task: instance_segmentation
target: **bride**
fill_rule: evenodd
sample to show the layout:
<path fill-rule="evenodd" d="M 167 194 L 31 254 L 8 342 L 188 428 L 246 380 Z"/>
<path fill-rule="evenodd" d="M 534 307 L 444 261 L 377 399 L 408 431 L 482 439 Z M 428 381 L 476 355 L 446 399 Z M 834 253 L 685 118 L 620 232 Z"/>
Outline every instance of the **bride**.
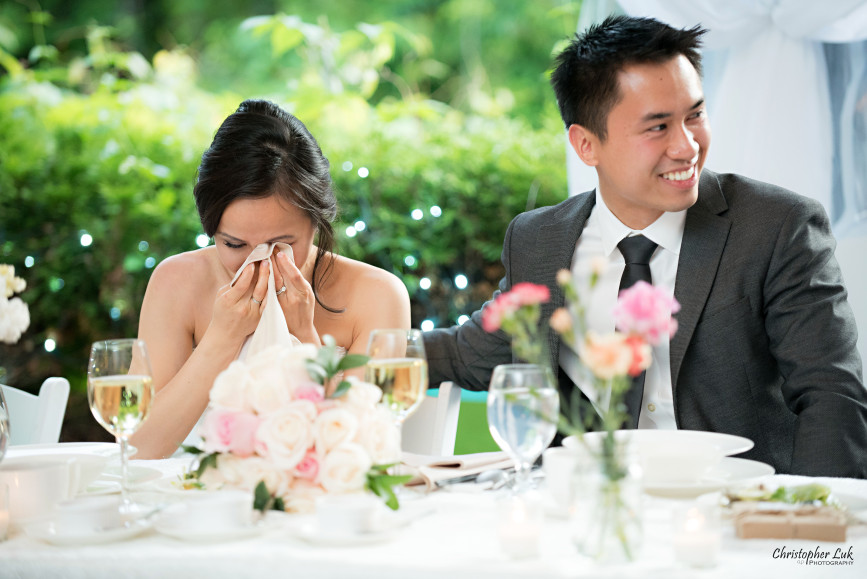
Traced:
<path fill-rule="evenodd" d="M 329 334 L 350 353 L 365 353 L 370 331 L 376 328 L 410 328 L 409 296 L 400 279 L 384 270 L 334 254 L 333 221 L 338 213 L 327 160 L 302 122 L 270 101 L 246 100 L 223 123 L 202 158 L 193 192 L 203 229 L 215 241 L 213 246 L 172 256 L 159 264 L 149 282 L 140 314 L 139 337 L 148 343 L 156 395 L 149 417 L 130 441 L 139 450 L 135 458 L 161 458 L 172 454 L 191 431 L 207 406 L 210 388 L 218 374 L 237 357 L 244 341 L 256 328 L 264 306 L 269 274 L 268 260 L 247 265 L 234 285 L 229 282 L 258 244 L 281 242 L 292 246 L 293 261 L 280 251 L 273 260 L 277 299 L 290 332 L 303 343 L 321 344 L 321 336 Z"/>

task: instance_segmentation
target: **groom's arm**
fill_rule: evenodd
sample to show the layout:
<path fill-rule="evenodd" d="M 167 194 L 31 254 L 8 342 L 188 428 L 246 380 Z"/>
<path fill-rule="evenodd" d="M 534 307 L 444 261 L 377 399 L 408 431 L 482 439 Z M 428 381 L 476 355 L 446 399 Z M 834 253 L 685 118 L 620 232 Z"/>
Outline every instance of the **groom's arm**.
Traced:
<path fill-rule="evenodd" d="M 764 286 L 766 324 L 771 350 L 785 379 L 782 392 L 786 404 L 796 416 L 791 473 L 802 474 L 867 478 L 867 393 L 863 384 L 861 361 L 856 348 L 857 330 L 839 267 L 834 256 L 835 244 L 824 209 L 816 201 L 805 199 L 790 210 L 778 237 Z"/>
<path fill-rule="evenodd" d="M 451 381 L 462 388 L 472 390 L 487 390 L 494 367 L 498 365 L 512 362 L 511 341 L 501 330 L 491 334 L 483 329 L 482 320 L 485 310 L 499 294 L 508 291 L 511 287 L 510 242 L 517 217 L 509 226 L 506 233 L 501 259 L 506 271 L 491 299 L 471 315 L 463 325 L 429 331 L 423 334 L 429 367 L 430 387 L 434 387 L 444 381 Z"/>

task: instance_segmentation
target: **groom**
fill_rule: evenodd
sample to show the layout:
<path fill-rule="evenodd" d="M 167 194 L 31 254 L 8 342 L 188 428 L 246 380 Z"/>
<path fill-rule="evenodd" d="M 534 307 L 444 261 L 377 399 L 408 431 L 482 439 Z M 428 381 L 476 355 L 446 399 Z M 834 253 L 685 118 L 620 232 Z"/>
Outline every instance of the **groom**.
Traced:
<path fill-rule="evenodd" d="M 505 272 L 500 292 L 524 281 L 547 285 L 553 298 L 543 309 L 543 321 L 565 300 L 554 278 L 564 267 L 580 274 L 602 259 L 608 264 L 597 286 L 602 302 L 590 305 L 589 327 L 603 332 L 615 329 L 610 315 L 624 268 L 625 238 L 645 246 L 652 283 L 672 289 L 681 306 L 677 335 L 652 351 L 654 359 L 644 384 L 637 425 L 641 428 L 675 428 L 729 433 L 753 439 L 756 447 L 742 456 L 770 464 L 780 473 L 867 478 L 867 393 L 862 381 L 862 364 L 856 349 L 857 331 L 834 251 L 827 215 L 816 201 L 739 175 L 703 171 L 711 139 L 700 75 L 700 27 L 681 31 L 652 19 L 616 16 L 577 36 L 558 58 L 552 82 L 571 145 L 584 163 L 597 169 L 599 188 L 555 205 L 521 214 L 508 226 L 502 256 Z M 449 379 L 469 389 L 486 389 L 494 366 L 514 361 L 507 335 L 486 333 L 481 326 L 481 310 L 462 326 L 425 333 L 432 386 Z M 549 338 L 553 367 L 559 370 L 561 394 L 573 392 L 577 360 L 552 332 Z"/>

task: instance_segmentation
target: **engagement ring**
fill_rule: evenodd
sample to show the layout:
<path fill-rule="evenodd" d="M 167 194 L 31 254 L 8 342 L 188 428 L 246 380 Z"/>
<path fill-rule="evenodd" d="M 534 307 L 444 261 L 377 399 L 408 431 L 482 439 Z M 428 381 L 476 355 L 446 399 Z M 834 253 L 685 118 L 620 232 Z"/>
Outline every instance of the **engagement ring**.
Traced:
<path fill-rule="evenodd" d="M 286 289 L 286 285 L 284 284 L 279 291 L 276 292 L 276 295 L 279 296 L 284 293 L 285 293 Z"/>

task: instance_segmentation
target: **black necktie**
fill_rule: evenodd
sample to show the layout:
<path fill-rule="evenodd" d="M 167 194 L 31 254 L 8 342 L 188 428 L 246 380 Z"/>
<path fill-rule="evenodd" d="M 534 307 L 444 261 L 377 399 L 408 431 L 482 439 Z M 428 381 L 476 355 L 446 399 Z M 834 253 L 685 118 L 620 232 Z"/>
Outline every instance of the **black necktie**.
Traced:
<path fill-rule="evenodd" d="M 649 262 L 656 248 L 657 244 L 643 236 L 639 235 L 625 238 L 617 245 L 625 261 L 625 266 L 619 286 L 619 291 L 630 288 L 636 283 L 642 280 L 652 284 L 651 272 Z M 646 372 L 642 372 L 639 376 L 633 377 L 631 386 L 624 398 L 631 420 L 631 428 L 637 428 L 643 395 Z M 629 426 L 628 422 L 625 426 Z"/>

